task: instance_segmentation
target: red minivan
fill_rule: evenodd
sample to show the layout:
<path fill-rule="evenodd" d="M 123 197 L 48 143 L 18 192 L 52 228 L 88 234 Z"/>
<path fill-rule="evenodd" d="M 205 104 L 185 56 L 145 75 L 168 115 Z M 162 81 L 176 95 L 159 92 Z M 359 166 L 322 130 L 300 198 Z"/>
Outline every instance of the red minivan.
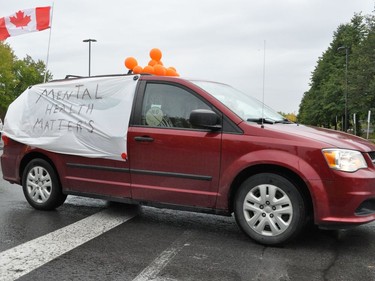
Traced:
<path fill-rule="evenodd" d="M 128 120 L 124 121 L 119 116 L 113 127 L 124 123 L 127 130 L 123 141 L 127 151 L 122 156 L 123 160 L 77 153 L 63 152 L 34 143 L 20 142 L 10 129 L 12 120 L 6 117 L 3 135 L 4 147 L 1 159 L 4 180 L 21 185 L 27 201 L 36 209 L 49 210 L 59 207 L 70 194 L 124 202 L 226 215 L 234 213 L 237 223 L 246 234 L 259 243 L 271 245 L 283 243 L 295 237 L 309 220 L 324 228 L 337 227 L 341 228 L 375 221 L 375 145 L 359 137 L 336 131 L 305 126 L 291 122 L 253 98 L 225 84 L 199 80 L 147 75 L 135 75 L 133 97 Z M 81 86 L 96 77 L 55 81 L 53 85 L 63 85 L 67 80 Z M 79 128 L 66 126 L 67 131 L 76 132 Z M 52 127 L 47 127 L 40 126 L 44 133 Z M 95 131 L 95 124 L 90 122 L 90 128 Z M 100 77 L 104 82 L 112 76 Z M 111 138 L 106 136 L 105 140 L 110 144 Z M 105 85 L 111 92 L 110 82 Z M 33 126 L 32 122 L 21 126 Z"/>

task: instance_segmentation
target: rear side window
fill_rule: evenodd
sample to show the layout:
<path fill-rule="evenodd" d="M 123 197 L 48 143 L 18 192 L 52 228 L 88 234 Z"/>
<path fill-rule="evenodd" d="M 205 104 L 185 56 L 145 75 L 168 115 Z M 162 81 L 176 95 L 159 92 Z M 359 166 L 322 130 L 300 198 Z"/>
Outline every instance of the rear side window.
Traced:
<path fill-rule="evenodd" d="M 182 88 L 172 85 L 147 83 L 142 106 L 142 119 L 141 121 L 142 125 L 156 127 L 192 128 L 192 127 L 189 121 L 189 117 L 192 110 L 199 109 L 211 109 L 210 107 L 197 97 L 190 92 Z"/>

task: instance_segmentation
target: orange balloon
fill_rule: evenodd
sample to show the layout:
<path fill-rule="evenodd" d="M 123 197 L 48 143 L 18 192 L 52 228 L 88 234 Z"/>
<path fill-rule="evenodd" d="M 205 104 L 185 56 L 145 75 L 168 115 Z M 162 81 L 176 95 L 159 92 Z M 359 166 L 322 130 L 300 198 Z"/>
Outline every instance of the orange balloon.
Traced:
<path fill-rule="evenodd" d="M 154 67 L 154 71 L 155 75 L 162 76 L 166 75 L 166 71 L 165 67 L 161 66 L 163 65 L 157 64 Z"/>
<path fill-rule="evenodd" d="M 148 65 L 153 66 L 157 64 L 157 61 L 152 59 L 152 60 L 149 61 Z"/>
<path fill-rule="evenodd" d="M 166 76 L 177 76 L 177 74 L 174 68 L 170 67 L 168 68 L 167 68 L 166 72 Z"/>
<path fill-rule="evenodd" d="M 168 68 L 171 69 L 175 71 L 176 73 L 176 68 L 171 66 L 171 67 Z"/>
<path fill-rule="evenodd" d="M 137 60 L 133 57 L 129 57 L 125 59 L 125 65 L 129 70 L 133 70 L 134 67 L 138 65 L 138 64 Z"/>
<path fill-rule="evenodd" d="M 151 58 L 152 59 L 156 61 L 160 61 L 160 60 L 162 56 L 162 52 L 157 48 L 153 48 L 150 52 L 150 56 Z"/>
<path fill-rule="evenodd" d="M 154 67 L 149 65 L 148 65 L 144 67 L 142 73 L 153 74 L 154 72 Z"/>
<path fill-rule="evenodd" d="M 133 68 L 133 72 L 134 74 L 138 74 L 142 73 L 143 69 L 141 66 L 137 65 Z"/>

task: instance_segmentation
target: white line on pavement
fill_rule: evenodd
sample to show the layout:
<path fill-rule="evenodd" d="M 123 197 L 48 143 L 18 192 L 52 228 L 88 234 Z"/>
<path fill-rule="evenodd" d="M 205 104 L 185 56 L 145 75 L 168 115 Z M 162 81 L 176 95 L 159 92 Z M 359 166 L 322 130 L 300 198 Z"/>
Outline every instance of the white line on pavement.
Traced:
<path fill-rule="evenodd" d="M 129 211 L 121 212 L 117 209 L 107 209 L 60 229 L 5 251 L 0 253 L 0 281 L 7 281 L 15 280 L 25 275 L 33 270 L 91 240 L 119 225 L 129 220 L 135 216 L 137 212 L 133 208 Z"/>
<path fill-rule="evenodd" d="M 161 280 L 157 276 L 164 267 L 185 247 L 190 245 L 186 242 L 191 236 L 191 232 L 185 231 L 171 246 L 164 251 L 147 267 L 131 281 L 142 281 Z M 164 280 L 174 280 L 172 279 L 161 279 Z"/>

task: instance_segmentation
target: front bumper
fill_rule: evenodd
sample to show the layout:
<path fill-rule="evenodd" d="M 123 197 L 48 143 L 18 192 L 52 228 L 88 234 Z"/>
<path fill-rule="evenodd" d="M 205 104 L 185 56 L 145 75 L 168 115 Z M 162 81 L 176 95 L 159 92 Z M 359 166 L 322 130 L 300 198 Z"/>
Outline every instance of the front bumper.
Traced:
<path fill-rule="evenodd" d="M 340 226 L 343 228 L 354 225 L 364 224 L 375 220 L 375 170 L 371 169 L 363 169 L 353 173 L 347 173 L 338 171 L 334 171 L 334 176 L 332 180 L 322 181 L 315 181 L 313 184 L 313 190 L 314 217 L 316 225 L 327 227 L 336 227 Z"/>

